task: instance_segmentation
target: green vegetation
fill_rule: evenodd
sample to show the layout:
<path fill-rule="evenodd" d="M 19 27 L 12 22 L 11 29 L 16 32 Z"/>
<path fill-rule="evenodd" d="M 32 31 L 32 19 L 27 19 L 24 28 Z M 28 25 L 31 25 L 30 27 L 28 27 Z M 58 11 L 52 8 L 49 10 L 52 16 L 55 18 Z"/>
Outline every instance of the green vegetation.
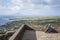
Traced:
<path fill-rule="evenodd" d="M 18 21 L 23 24 L 60 24 L 60 17 L 44 17 L 40 18 L 18 18 L 10 19 L 13 21 Z"/>
<path fill-rule="evenodd" d="M 60 17 L 43 17 L 41 18 L 17 18 L 11 19 L 10 18 L 11 22 L 9 22 L 4 25 L 1 26 L 5 28 L 9 31 L 10 30 L 16 30 L 23 24 L 29 24 L 42 25 L 50 24 L 57 27 L 59 27 L 60 25 Z"/>

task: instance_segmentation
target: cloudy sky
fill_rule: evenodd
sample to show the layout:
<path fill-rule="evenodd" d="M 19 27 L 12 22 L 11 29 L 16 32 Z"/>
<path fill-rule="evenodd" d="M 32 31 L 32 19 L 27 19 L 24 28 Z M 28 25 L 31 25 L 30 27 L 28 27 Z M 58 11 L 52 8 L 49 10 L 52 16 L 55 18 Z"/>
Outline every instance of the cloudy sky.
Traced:
<path fill-rule="evenodd" d="M 0 0 L 0 15 L 5 16 L 14 16 L 12 15 L 17 16 L 60 16 L 60 0 Z"/>

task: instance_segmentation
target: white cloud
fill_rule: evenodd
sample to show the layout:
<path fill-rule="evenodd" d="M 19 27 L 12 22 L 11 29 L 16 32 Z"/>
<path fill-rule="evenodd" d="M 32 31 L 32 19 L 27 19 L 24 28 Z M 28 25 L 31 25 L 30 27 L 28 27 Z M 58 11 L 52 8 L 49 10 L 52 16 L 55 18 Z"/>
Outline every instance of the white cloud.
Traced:
<path fill-rule="evenodd" d="M 0 9 L 0 15 L 12 15 L 18 12 L 20 8 L 17 6 L 9 7 L 1 6 Z"/>
<path fill-rule="evenodd" d="M 44 2 L 51 3 L 52 0 L 43 0 L 46 1 Z"/>
<path fill-rule="evenodd" d="M 60 6 L 60 5 L 52 5 L 52 2 L 54 1 L 50 0 L 11 0 L 11 2 L 13 6 L 10 6 L 12 5 L 5 7 L 7 6 L 4 6 L 0 5 L 0 13 L 3 13 L 1 14 L 0 15 L 15 15 L 13 14 L 17 15 L 15 14 L 19 15 L 17 14 L 18 12 L 20 16 L 20 14 L 25 15 L 43 15 L 47 14 L 47 15 L 51 13 L 53 13 L 54 10 L 52 9 L 55 7 Z M 40 4 L 40 2 L 41 2 L 41 3 Z M 46 4 L 45 5 L 45 3 L 46 3 Z"/>
<path fill-rule="evenodd" d="M 10 3 L 10 7 L 9 5 L 7 6 L 6 6 L 1 3 L 0 4 L 0 15 L 12 15 L 17 13 L 21 8 L 20 6 L 16 5 L 13 4 L 15 3 L 10 2 L 14 5 L 12 7 Z M 12 1 L 13 0 L 11 0 L 11 1 Z"/>
<path fill-rule="evenodd" d="M 25 0 L 11 0 L 12 4 L 15 6 L 12 6 L 12 7 L 6 7 L 6 6 L 2 6 L 1 10 L 4 11 L 2 13 L 5 12 L 4 14 L 6 14 L 6 15 L 11 15 L 15 13 L 18 13 L 21 9 L 24 9 L 27 14 L 32 13 L 32 14 L 37 14 L 39 10 L 41 11 L 41 10 L 43 11 L 43 10 L 45 10 L 46 6 L 40 4 L 40 5 L 37 5 L 32 2 L 32 0 L 30 0 L 29 1 L 27 0 L 26 2 Z M 36 11 L 36 9 L 40 8 L 39 10 Z M 38 2 L 40 1 L 34 0 Z M 31 9 L 32 11 L 30 11 Z M 26 12 L 29 11 L 29 12 Z M 45 8 L 44 7 L 45 7 Z M 22 10 L 23 11 L 23 10 Z M 35 11 L 35 12 L 34 11 Z"/>

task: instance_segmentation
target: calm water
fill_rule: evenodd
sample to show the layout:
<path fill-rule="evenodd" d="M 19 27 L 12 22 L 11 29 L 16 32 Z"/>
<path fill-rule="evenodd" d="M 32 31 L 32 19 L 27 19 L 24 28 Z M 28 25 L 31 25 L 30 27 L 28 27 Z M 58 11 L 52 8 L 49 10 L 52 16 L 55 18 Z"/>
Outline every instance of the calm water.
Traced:
<path fill-rule="evenodd" d="M 9 18 L 0 18 L 0 25 L 4 25 L 6 23 L 10 21 Z"/>
<path fill-rule="evenodd" d="M 0 16 L 0 25 L 4 25 L 5 23 L 10 22 L 10 19 L 15 18 L 17 17 L 14 16 Z"/>

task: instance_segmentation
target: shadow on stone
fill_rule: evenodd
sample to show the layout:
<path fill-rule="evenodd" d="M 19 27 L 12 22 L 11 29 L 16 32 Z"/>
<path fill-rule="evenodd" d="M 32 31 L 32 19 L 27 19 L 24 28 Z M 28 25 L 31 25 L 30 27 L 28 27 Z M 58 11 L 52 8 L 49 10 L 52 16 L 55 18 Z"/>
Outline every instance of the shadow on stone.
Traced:
<path fill-rule="evenodd" d="M 43 30 L 47 33 L 58 33 L 58 31 L 57 31 L 50 26 L 48 26 Z"/>

